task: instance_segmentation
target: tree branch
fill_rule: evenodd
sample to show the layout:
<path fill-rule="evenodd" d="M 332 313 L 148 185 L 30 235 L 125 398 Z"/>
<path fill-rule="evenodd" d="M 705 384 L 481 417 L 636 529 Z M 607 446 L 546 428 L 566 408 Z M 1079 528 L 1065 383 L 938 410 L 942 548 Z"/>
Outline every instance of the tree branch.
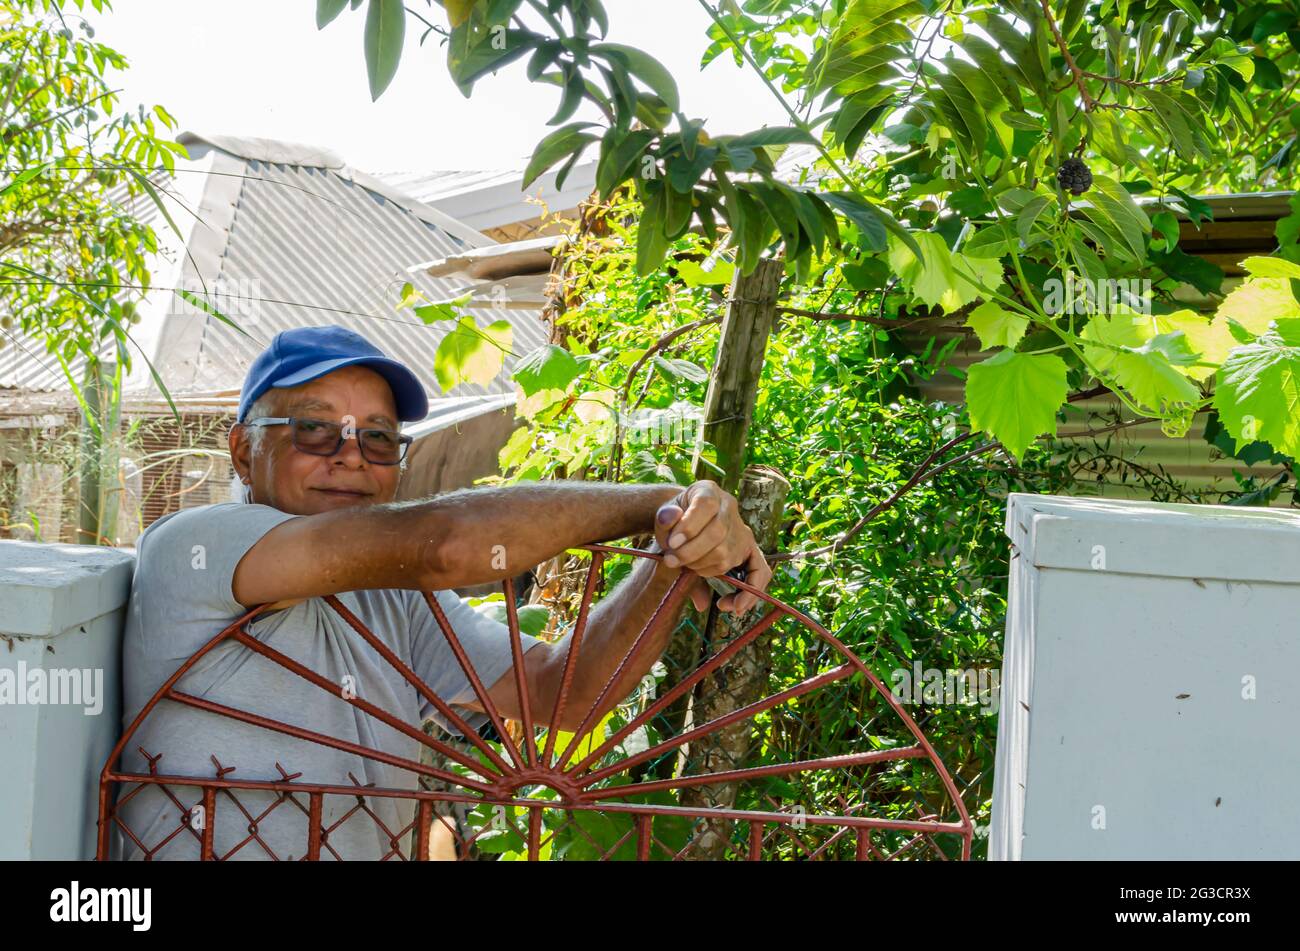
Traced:
<path fill-rule="evenodd" d="M 1091 111 L 1097 105 L 1096 101 L 1087 90 L 1083 71 L 1078 66 L 1069 50 L 1053 16 L 1049 5 L 1048 0 L 1039 0 L 1047 22 L 1055 39 L 1056 44 L 1062 55 L 1067 66 L 1073 75 L 1075 84 L 1079 90 L 1086 111 Z"/>

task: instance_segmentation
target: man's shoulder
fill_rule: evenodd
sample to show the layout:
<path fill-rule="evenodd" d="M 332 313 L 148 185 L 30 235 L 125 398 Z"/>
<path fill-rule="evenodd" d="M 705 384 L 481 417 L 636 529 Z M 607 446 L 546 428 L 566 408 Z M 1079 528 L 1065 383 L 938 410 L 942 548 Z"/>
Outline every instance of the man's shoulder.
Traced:
<path fill-rule="evenodd" d="M 197 505 L 193 508 L 183 508 L 178 512 L 170 512 L 149 526 L 140 535 L 138 546 L 143 548 L 145 540 L 180 530 L 189 530 L 206 525 L 229 525 L 232 516 L 241 516 L 245 513 L 254 520 L 284 520 L 295 516 L 266 505 L 241 501 L 214 501 L 207 505 Z"/>
<path fill-rule="evenodd" d="M 241 503 L 227 502 L 222 502 L 187 508 L 169 513 L 156 520 L 147 527 L 140 536 L 141 540 L 145 539 L 157 534 L 167 526 L 182 523 L 193 523 L 196 519 L 200 521 L 217 515 L 235 505 Z"/>

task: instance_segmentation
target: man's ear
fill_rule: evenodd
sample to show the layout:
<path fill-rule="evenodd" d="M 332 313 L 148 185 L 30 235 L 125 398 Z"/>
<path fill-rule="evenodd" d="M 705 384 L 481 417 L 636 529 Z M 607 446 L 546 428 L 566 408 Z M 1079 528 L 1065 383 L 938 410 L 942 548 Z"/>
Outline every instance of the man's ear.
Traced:
<path fill-rule="evenodd" d="M 228 436 L 228 446 L 233 467 L 237 476 L 242 481 L 247 481 L 251 479 L 251 448 L 247 435 L 247 428 L 241 424 L 237 423 L 232 426 Z"/>

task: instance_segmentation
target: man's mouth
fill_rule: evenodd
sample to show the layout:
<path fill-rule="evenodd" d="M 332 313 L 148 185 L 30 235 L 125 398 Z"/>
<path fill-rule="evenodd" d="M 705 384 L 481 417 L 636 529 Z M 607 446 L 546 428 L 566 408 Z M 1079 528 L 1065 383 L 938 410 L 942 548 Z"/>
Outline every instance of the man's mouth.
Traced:
<path fill-rule="evenodd" d="M 351 498 L 362 498 L 369 497 L 370 493 L 355 489 L 339 489 L 315 488 L 314 491 L 335 496 Z"/>

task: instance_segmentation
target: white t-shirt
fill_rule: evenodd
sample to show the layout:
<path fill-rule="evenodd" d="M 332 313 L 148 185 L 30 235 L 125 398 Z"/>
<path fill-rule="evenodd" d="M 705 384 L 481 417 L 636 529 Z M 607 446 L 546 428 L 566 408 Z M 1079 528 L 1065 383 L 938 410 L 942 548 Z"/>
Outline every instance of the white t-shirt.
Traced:
<path fill-rule="evenodd" d="M 243 555 L 270 529 L 295 516 L 261 504 L 220 503 L 167 515 L 149 527 L 140 538 L 123 645 L 124 730 L 178 667 L 247 610 L 233 598 L 232 576 Z M 415 790 L 418 778 L 411 771 L 173 701 L 161 700 L 123 751 L 122 768 L 146 774 L 149 766 L 137 748 L 162 756 L 155 766 L 157 774 L 214 778 L 219 760 L 227 779 L 282 780 L 277 763 L 299 783 L 352 784 Z M 235 641 L 226 641 L 204 656 L 174 686 L 180 692 L 418 762 L 420 743 Z M 254 638 L 417 728 L 427 717 L 452 730 L 434 707 L 320 597 L 255 618 L 246 628 Z M 342 593 L 337 598 L 435 693 L 477 730 L 488 718 L 463 707 L 475 694 L 420 592 L 379 589 Z M 308 795 L 236 789 L 216 794 L 214 850 L 217 857 L 269 860 L 268 850 L 251 837 L 250 825 L 280 860 L 306 854 Z M 322 859 L 379 859 L 397 849 L 408 858 L 414 800 L 367 796 L 364 803 L 379 821 L 359 808 L 356 796 L 324 796 Z M 167 785 L 178 806 L 155 784 L 120 784 L 119 799 L 139 788 L 121 807 L 121 818 L 156 859 L 198 859 L 200 839 L 193 829 L 181 826 L 183 811 L 203 802 L 200 786 Z M 476 611 L 452 592 L 435 594 L 486 690 L 512 668 L 508 627 Z M 116 856 L 143 859 L 140 848 L 123 832 Z M 542 641 L 521 634 L 524 652 Z"/>

